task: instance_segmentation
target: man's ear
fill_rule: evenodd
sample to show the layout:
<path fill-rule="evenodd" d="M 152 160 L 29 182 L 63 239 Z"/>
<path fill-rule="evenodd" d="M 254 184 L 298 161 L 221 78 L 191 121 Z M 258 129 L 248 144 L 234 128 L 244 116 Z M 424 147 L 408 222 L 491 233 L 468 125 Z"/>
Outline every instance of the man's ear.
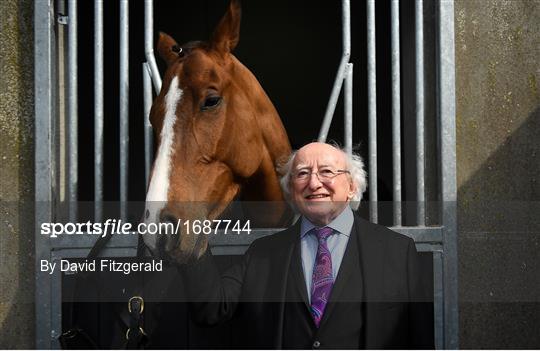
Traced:
<path fill-rule="evenodd" d="M 233 51 L 237 45 L 239 40 L 241 13 L 240 0 L 231 0 L 227 11 L 215 29 L 210 42 L 211 47 L 223 56 Z"/>
<path fill-rule="evenodd" d="M 349 200 L 353 200 L 352 199 L 357 192 L 358 191 L 354 183 L 351 178 L 350 183 L 350 188 L 347 196 Z"/>
<path fill-rule="evenodd" d="M 172 62 L 178 58 L 178 45 L 176 41 L 172 37 L 165 33 L 159 31 L 159 36 L 157 45 L 157 49 L 160 56 L 167 64 L 168 67 Z"/>

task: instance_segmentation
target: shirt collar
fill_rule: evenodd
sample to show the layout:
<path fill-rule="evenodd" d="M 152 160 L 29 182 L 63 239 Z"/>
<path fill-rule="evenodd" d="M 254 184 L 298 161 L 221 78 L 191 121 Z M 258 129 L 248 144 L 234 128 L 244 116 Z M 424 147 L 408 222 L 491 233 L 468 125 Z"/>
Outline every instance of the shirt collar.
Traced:
<path fill-rule="evenodd" d="M 344 210 L 331 222 L 326 226 L 332 228 L 336 232 L 343 235 L 350 236 L 350 235 L 354 220 L 354 216 L 350 206 L 346 206 Z M 310 221 L 304 216 L 302 216 L 301 221 L 300 237 L 302 238 L 311 230 L 318 227 Z"/>

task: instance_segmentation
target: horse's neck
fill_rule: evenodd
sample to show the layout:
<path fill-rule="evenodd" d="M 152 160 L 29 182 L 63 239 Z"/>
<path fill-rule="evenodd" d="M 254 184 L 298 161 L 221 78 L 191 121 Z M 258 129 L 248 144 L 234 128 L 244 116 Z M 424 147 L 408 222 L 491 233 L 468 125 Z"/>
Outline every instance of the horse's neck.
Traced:
<path fill-rule="evenodd" d="M 283 199 L 279 183 L 279 179 L 275 169 L 275 164 L 266 147 L 264 147 L 262 151 L 262 160 L 258 169 L 249 179 L 243 187 L 243 199 L 249 201 L 282 201 Z"/>
<path fill-rule="evenodd" d="M 274 164 L 267 149 L 263 149 L 263 158 L 260 167 L 244 186 L 242 191 L 243 209 L 247 218 L 250 218 L 255 226 L 264 227 L 280 227 L 287 226 L 290 222 L 292 212 L 290 212 L 281 192 L 278 177 L 276 173 Z"/>
<path fill-rule="evenodd" d="M 256 78 L 241 62 L 234 58 L 235 64 L 236 82 L 241 85 L 240 89 L 248 95 L 248 100 L 254 105 L 255 117 L 264 139 L 264 144 L 260 166 L 244 185 L 242 192 L 242 199 L 248 202 L 244 209 L 248 217 L 254 219 L 254 223 L 263 226 L 275 226 L 287 224 L 291 214 L 283 198 L 276 169 L 277 163 L 288 157 L 291 151 L 290 143 L 280 118 L 274 106 Z"/>
<path fill-rule="evenodd" d="M 237 73 L 236 81 L 243 85 L 242 90 L 248 94 L 249 100 L 253 103 L 257 105 L 255 106 L 257 122 L 262 132 L 266 147 L 274 165 L 282 159 L 290 154 L 291 150 L 290 144 L 287 135 L 277 111 L 264 90 L 252 72 L 233 56 L 234 60 L 236 75 Z"/>

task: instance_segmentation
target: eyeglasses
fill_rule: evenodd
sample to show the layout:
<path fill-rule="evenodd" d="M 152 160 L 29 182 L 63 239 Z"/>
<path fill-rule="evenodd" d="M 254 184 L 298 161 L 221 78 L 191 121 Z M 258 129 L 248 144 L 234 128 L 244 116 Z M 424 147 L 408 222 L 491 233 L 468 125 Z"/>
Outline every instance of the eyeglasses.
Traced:
<path fill-rule="evenodd" d="M 301 170 L 293 174 L 293 181 L 297 183 L 301 183 L 306 182 L 310 180 L 312 174 L 316 174 L 318 179 L 322 183 L 330 183 L 333 179 L 341 174 L 347 173 L 350 174 L 349 170 L 338 170 L 334 171 L 330 169 L 324 169 L 317 172 L 313 172 L 306 170 Z"/>

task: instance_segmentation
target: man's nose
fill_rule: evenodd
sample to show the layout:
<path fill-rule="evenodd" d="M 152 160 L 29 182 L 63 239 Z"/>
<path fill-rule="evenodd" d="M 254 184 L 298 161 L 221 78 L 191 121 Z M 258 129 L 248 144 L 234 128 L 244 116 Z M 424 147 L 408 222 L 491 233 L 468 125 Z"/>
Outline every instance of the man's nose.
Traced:
<path fill-rule="evenodd" d="M 322 182 L 319 180 L 319 176 L 318 172 L 312 172 L 310 175 L 309 181 L 309 185 L 310 189 L 317 189 L 321 187 L 322 186 Z"/>

